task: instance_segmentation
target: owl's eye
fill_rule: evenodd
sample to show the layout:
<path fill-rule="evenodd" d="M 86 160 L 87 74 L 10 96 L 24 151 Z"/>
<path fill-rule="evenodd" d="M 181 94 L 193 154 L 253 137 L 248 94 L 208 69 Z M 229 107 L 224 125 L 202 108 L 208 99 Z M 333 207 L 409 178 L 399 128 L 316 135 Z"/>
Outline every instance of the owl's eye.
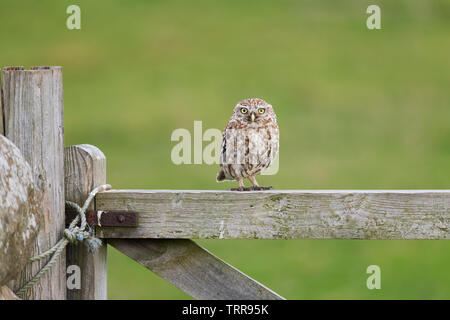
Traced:
<path fill-rule="evenodd" d="M 263 108 L 259 108 L 258 111 L 259 114 L 264 114 L 265 113 L 265 109 Z"/>
<path fill-rule="evenodd" d="M 248 109 L 246 108 L 241 108 L 240 110 L 242 114 L 244 114 L 248 113 Z"/>

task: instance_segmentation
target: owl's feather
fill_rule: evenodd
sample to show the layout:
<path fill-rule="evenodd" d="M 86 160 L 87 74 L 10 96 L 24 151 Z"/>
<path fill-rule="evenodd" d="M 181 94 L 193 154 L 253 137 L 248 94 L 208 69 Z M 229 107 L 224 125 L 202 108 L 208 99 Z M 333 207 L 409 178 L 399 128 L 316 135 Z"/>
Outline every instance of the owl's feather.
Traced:
<path fill-rule="evenodd" d="M 226 177 L 225 173 L 223 169 L 220 169 L 220 170 L 217 175 L 216 177 L 216 181 L 219 182 L 226 181 L 224 180 L 229 180 L 231 179 L 226 179 Z"/>

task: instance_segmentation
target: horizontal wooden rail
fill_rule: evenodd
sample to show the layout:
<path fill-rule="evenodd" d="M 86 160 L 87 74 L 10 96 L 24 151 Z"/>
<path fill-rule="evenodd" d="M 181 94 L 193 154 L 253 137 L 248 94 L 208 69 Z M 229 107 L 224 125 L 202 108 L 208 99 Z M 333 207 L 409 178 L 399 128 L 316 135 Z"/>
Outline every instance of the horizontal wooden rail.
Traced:
<path fill-rule="evenodd" d="M 305 238 L 314 239 L 450 239 L 450 190 L 319 190 L 313 191 L 285 190 L 246 192 L 193 190 L 112 190 L 96 195 L 96 210 L 109 211 L 138 212 L 138 227 L 107 227 L 97 228 L 99 236 L 105 238 L 240 238 L 285 239 Z"/>

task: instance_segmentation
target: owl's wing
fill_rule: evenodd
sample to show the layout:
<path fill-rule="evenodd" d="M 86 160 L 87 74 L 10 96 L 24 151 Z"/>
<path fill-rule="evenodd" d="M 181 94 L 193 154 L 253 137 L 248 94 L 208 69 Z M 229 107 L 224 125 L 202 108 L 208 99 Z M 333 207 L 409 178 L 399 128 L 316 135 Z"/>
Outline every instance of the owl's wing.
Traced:
<path fill-rule="evenodd" d="M 222 133 L 222 141 L 221 150 L 220 163 L 221 165 L 226 162 L 226 149 L 227 145 L 226 140 L 226 132 L 227 128 L 225 128 Z"/>
<path fill-rule="evenodd" d="M 277 125 L 274 129 L 274 136 L 273 134 L 274 145 L 273 150 L 274 148 L 273 154 L 273 158 L 275 158 L 279 150 L 279 130 Z"/>
<path fill-rule="evenodd" d="M 234 120 L 231 120 L 227 125 L 223 131 L 222 134 L 222 145 L 220 161 L 221 165 L 225 164 L 227 163 L 226 159 L 227 161 L 227 131 L 231 129 L 231 130 L 236 128 L 237 124 Z M 232 141 L 231 144 L 232 146 Z"/>

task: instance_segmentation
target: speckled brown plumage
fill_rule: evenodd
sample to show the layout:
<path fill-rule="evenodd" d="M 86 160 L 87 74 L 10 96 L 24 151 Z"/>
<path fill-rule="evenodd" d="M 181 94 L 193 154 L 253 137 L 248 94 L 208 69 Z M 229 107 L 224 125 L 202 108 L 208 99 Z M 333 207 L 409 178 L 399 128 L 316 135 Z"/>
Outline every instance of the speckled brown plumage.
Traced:
<path fill-rule="evenodd" d="M 256 98 L 241 100 L 234 109 L 231 118 L 223 132 L 222 153 L 221 151 L 220 164 L 221 168 L 216 178 L 218 182 L 226 180 L 237 180 L 240 187 L 235 190 L 247 190 L 250 188 L 245 188 L 243 182 L 243 178 L 248 178 L 253 186 L 253 190 L 267 189 L 258 185 L 255 178 L 262 170 L 268 168 L 277 154 L 279 147 L 279 132 L 276 115 L 272 106 L 262 99 Z"/>

